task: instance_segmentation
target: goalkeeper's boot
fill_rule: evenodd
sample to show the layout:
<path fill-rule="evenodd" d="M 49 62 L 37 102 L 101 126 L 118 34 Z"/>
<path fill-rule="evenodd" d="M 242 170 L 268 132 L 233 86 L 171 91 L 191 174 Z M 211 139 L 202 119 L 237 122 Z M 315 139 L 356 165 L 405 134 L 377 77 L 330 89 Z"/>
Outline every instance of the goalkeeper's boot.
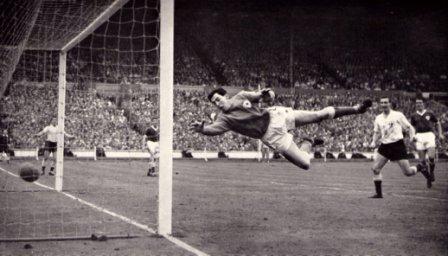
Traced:
<path fill-rule="evenodd" d="M 366 99 L 368 100 L 365 100 L 360 104 L 358 109 L 359 113 L 365 113 L 372 105 L 372 101 L 370 99 Z"/>

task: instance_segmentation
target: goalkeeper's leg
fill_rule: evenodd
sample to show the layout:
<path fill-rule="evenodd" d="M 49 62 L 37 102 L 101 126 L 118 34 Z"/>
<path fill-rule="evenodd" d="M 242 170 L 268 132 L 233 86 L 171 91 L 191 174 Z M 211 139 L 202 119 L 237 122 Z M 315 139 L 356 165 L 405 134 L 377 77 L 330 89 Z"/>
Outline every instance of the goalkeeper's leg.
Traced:
<path fill-rule="evenodd" d="M 310 167 L 311 153 L 311 148 L 312 144 L 307 141 L 302 142 L 299 148 L 293 141 L 291 144 L 288 149 L 284 150 L 281 151 L 282 155 L 289 161 L 295 165 L 307 171 Z"/>
<path fill-rule="evenodd" d="M 294 115 L 295 123 L 296 127 L 312 123 L 317 123 L 327 119 L 337 118 L 348 115 L 361 114 L 366 112 L 370 108 L 372 104 L 371 100 L 364 100 L 361 104 L 351 107 L 327 107 L 323 109 L 316 111 L 294 110 Z"/>

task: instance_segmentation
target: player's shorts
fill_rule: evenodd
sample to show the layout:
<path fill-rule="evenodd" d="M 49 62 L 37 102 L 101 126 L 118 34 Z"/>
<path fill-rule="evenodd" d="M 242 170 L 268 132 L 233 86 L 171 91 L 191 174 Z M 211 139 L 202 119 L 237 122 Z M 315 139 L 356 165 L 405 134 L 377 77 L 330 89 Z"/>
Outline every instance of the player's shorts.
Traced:
<path fill-rule="evenodd" d="M 57 151 L 57 142 L 45 141 L 45 143 L 44 150 L 46 151 L 53 152 L 53 153 Z"/>
<path fill-rule="evenodd" d="M 436 147 L 435 136 L 433 132 L 427 132 L 423 133 L 417 133 L 415 136 L 416 140 L 416 149 L 419 150 L 426 150 L 429 148 L 434 148 Z"/>
<path fill-rule="evenodd" d="M 386 158 L 392 161 L 396 161 L 400 160 L 407 159 L 407 152 L 406 147 L 403 140 L 400 140 L 395 142 L 386 144 L 381 144 L 378 149 L 378 153 L 385 157 Z"/>
<path fill-rule="evenodd" d="M 294 113 L 293 108 L 275 106 L 267 109 L 270 116 L 270 120 L 269 125 L 264 135 L 261 140 L 268 146 L 273 149 L 281 152 L 287 150 L 293 142 L 293 135 L 287 132 L 290 130 L 295 128 Z"/>

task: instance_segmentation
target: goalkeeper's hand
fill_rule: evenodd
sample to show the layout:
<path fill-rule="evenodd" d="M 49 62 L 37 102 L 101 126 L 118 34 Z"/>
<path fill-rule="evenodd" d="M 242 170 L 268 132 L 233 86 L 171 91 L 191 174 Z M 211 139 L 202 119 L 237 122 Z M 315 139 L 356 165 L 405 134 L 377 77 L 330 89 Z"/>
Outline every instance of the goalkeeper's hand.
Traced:
<path fill-rule="evenodd" d="M 261 90 L 261 99 L 265 102 L 270 102 L 274 100 L 275 96 L 275 94 L 273 90 L 269 88 L 265 88 Z"/>
<path fill-rule="evenodd" d="M 202 122 L 196 121 L 191 124 L 190 129 L 196 132 L 201 133 L 202 133 L 204 127 L 205 121 L 200 121 Z"/>

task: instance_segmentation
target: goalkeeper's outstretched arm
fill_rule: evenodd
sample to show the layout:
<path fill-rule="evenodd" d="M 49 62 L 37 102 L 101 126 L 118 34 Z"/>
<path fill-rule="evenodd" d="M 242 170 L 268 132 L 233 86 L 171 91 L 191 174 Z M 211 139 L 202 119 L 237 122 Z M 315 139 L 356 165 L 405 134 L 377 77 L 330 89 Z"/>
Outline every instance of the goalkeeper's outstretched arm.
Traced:
<path fill-rule="evenodd" d="M 243 96 L 252 102 L 259 102 L 260 98 L 263 102 L 270 102 L 275 99 L 275 94 L 273 90 L 269 88 L 265 88 L 258 91 L 252 92 L 246 91 L 242 91 L 238 93 L 239 95 Z"/>
<path fill-rule="evenodd" d="M 192 123 L 191 128 L 193 131 L 209 136 L 214 136 L 222 134 L 230 130 L 219 122 L 215 122 L 211 124 L 207 125 L 205 125 L 205 121 L 200 122 L 196 121 L 197 122 Z"/>

